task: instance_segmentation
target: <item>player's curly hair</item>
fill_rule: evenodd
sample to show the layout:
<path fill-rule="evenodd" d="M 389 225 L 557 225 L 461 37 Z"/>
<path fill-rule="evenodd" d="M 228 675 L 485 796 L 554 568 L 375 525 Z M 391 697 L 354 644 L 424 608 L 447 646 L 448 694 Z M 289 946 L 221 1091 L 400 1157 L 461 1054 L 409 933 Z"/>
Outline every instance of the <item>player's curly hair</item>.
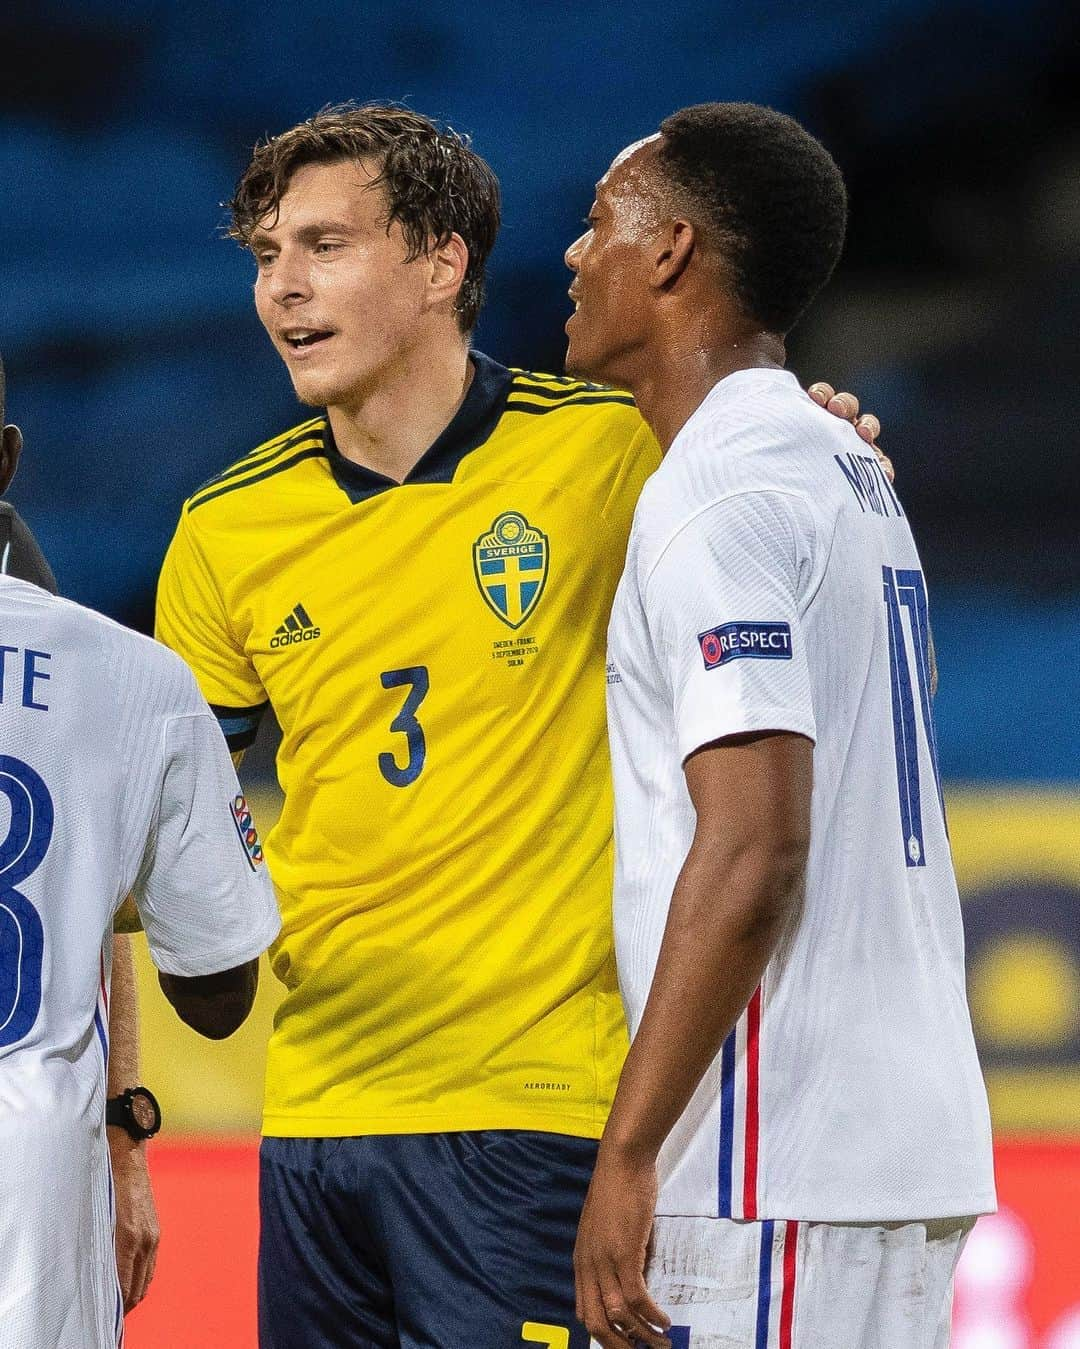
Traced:
<path fill-rule="evenodd" d="M 787 333 L 829 278 L 842 252 L 847 218 L 847 196 L 840 170 L 823 145 L 793 119 L 768 107 L 737 103 L 708 103 L 684 108 L 662 121 L 658 160 L 678 200 L 726 262 L 733 291 L 744 313 L 772 332 Z"/>
<path fill-rule="evenodd" d="M 454 232 L 462 236 L 470 256 L 456 306 L 460 328 L 467 334 L 475 326 L 483 300 L 485 267 L 500 225 L 500 191 L 494 172 L 470 147 L 468 138 L 398 104 L 348 102 L 328 106 L 302 123 L 258 143 L 227 207 L 232 215 L 226 234 L 247 247 L 254 229 L 269 216 L 274 222 L 293 174 L 303 165 L 361 159 L 375 161 L 388 204 L 387 225 L 396 220 L 400 224 L 411 260 L 446 243 Z"/>

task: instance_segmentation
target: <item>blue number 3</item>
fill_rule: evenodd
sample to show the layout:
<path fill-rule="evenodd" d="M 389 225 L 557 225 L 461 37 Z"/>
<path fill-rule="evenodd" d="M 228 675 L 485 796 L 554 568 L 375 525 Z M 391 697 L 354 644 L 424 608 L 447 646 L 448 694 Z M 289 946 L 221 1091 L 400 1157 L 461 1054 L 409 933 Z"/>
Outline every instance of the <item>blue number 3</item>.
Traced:
<path fill-rule="evenodd" d="M 29 877 L 43 861 L 52 838 L 54 817 L 52 798 L 40 776 L 20 759 L 0 754 L 0 792 L 7 797 L 11 808 L 8 832 L 0 844 L 0 1048 L 14 1044 L 30 1033 L 40 1009 L 43 954 L 43 928 L 37 909 L 14 887 Z"/>
<path fill-rule="evenodd" d="M 379 753 L 379 766 L 383 777 L 392 785 L 405 788 L 417 779 L 423 769 L 426 757 L 426 743 L 423 730 L 416 717 L 416 712 L 429 691 L 429 675 L 426 666 L 417 666 L 384 672 L 380 676 L 383 687 L 387 689 L 408 685 L 412 686 L 399 713 L 390 724 L 390 731 L 403 733 L 407 736 L 408 760 L 404 767 L 399 766 L 393 754 L 389 752 Z"/>

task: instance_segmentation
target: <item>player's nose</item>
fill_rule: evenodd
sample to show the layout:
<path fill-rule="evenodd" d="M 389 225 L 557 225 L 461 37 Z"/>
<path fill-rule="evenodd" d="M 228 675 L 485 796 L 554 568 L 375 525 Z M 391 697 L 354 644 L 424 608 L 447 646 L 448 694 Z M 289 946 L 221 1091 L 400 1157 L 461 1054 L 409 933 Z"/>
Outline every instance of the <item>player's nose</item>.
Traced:
<path fill-rule="evenodd" d="M 572 271 L 576 273 L 579 268 L 580 254 L 586 234 L 582 234 L 568 247 L 564 255 L 564 261 L 566 266 Z"/>
<path fill-rule="evenodd" d="M 308 299 L 311 292 L 309 274 L 301 259 L 288 255 L 283 251 L 276 260 L 267 281 L 267 296 L 276 303 L 282 304 Z"/>

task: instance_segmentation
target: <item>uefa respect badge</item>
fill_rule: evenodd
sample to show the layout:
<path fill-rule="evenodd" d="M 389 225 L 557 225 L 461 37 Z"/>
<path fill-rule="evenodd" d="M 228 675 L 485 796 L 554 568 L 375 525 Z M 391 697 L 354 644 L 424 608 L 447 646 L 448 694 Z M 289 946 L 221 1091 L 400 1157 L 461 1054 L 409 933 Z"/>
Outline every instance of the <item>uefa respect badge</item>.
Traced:
<path fill-rule="evenodd" d="M 252 871 L 264 863 L 264 853 L 251 812 L 243 794 L 238 794 L 230 803 L 230 810 L 237 833 Z"/>
<path fill-rule="evenodd" d="M 786 622 L 760 622 L 738 621 L 724 624 L 697 635 L 706 670 L 717 668 L 735 659 L 746 658 L 774 660 L 790 660 L 792 656 L 790 625 Z"/>

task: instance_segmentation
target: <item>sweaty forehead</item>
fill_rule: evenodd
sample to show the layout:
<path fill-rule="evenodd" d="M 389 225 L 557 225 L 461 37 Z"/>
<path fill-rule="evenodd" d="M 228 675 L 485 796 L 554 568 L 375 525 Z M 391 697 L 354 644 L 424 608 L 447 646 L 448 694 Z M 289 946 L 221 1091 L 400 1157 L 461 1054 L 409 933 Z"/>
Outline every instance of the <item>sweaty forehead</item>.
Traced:
<path fill-rule="evenodd" d="M 597 185 L 597 193 L 616 194 L 622 188 L 631 185 L 640 190 L 653 163 L 661 136 L 656 133 L 632 143 L 619 152 Z"/>

